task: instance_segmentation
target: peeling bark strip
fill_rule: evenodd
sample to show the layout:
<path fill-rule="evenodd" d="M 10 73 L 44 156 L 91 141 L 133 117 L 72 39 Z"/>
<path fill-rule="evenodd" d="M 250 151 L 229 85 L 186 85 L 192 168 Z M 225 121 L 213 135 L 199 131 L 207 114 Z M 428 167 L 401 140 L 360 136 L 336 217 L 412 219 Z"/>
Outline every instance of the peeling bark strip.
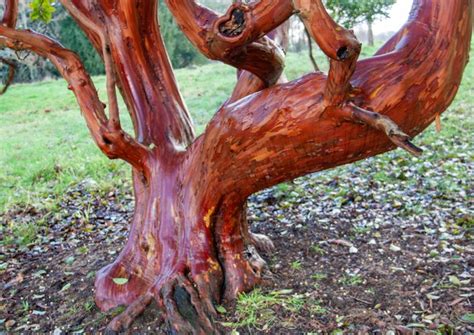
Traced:
<path fill-rule="evenodd" d="M 17 1 L 7 0 L 0 26 L 0 46 L 20 50 L 30 50 L 50 59 L 66 80 L 74 93 L 95 142 L 108 157 L 124 159 L 133 166 L 136 207 L 127 244 L 115 262 L 98 271 L 95 284 L 97 305 L 104 310 L 127 304 L 127 309 L 110 323 L 109 331 L 125 330 L 153 300 L 161 308 L 164 321 L 177 333 L 209 334 L 216 331 L 212 319 L 216 315 L 215 304 L 233 300 L 238 293 L 250 290 L 259 283 L 265 263 L 255 249 L 269 250 L 273 245 L 267 237 L 250 233 L 246 219 L 246 197 L 259 190 L 302 175 L 352 162 L 400 147 L 417 156 L 422 151 L 409 141 L 437 118 L 451 103 L 459 86 L 470 49 L 472 0 L 416 0 L 407 24 L 379 50 L 375 57 L 359 61 L 360 44 L 351 32 L 337 25 L 327 13 L 321 0 L 263 0 L 246 4 L 235 2 L 222 17 L 192 0 L 165 0 L 188 39 L 206 56 L 230 64 L 239 70 L 238 82 L 229 100 L 217 111 L 203 135 L 195 140 L 191 119 L 177 86 L 159 31 L 156 0 L 61 0 L 64 6 L 79 24 L 103 58 L 107 71 L 108 113 L 99 98 L 91 79 L 76 55 L 48 37 L 29 31 L 15 29 Z M 299 14 L 311 36 L 330 59 L 329 75 L 316 72 L 288 83 L 282 75 L 287 25 L 285 21 L 294 13 Z M 114 87 L 118 86 L 133 120 L 136 136 L 129 135 L 121 129 Z M 126 284 L 120 285 L 113 278 L 127 278 Z"/>

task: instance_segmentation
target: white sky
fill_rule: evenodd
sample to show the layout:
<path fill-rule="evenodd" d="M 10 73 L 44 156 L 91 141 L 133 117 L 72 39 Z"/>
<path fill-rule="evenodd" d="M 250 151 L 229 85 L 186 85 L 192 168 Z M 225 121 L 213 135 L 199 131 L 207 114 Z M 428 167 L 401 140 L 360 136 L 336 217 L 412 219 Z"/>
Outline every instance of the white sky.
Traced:
<path fill-rule="evenodd" d="M 401 26 L 405 23 L 408 18 L 409 13 L 413 2 L 412 0 L 398 0 L 392 7 L 388 18 L 384 18 L 373 23 L 373 29 L 375 34 L 385 32 L 391 32 L 398 31 Z"/>

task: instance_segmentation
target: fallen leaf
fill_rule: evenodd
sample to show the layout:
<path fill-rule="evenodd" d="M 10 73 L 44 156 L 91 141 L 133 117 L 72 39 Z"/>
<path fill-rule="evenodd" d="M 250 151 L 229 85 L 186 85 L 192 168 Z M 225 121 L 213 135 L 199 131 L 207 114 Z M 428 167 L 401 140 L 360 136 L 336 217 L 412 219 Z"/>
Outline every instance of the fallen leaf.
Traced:
<path fill-rule="evenodd" d="M 216 307 L 216 311 L 221 314 L 223 314 L 227 313 L 227 311 L 223 306 L 219 305 L 217 306 Z"/>
<path fill-rule="evenodd" d="M 448 277 L 450 282 L 455 285 L 458 286 L 462 285 L 461 284 L 461 282 L 457 277 L 457 276 L 452 275 Z"/>
<path fill-rule="evenodd" d="M 463 315 L 461 318 L 462 321 L 469 323 L 474 324 L 474 313 L 470 313 Z"/>
<path fill-rule="evenodd" d="M 464 300 L 466 298 L 459 298 L 455 300 L 450 303 L 449 306 L 454 306 L 458 304 Z"/>
<path fill-rule="evenodd" d="M 401 251 L 401 248 L 393 244 L 390 245 L 390 250 L 396 252 Z"/>
<path fill-rule="evenodd" d="M 68 265 L 74 264 L 73 263 L 75 260 L 74 256 L 71 256 L 69 257 L 65 260 L 65 263 Z"/>
<path fill-rule="evenodd" d="M 118 285 L 126 285 L 124 284 L 128 283 L 128 279 L 126 278 L 113 278 L 113 282 Z"/>
<path fill-rule="evenodd" d="M 61 290 L 61 291 L 65 291 L 69 289 L 71 287 L 71 283 L 67 283 L 69 284 L 64 285 Z"/>

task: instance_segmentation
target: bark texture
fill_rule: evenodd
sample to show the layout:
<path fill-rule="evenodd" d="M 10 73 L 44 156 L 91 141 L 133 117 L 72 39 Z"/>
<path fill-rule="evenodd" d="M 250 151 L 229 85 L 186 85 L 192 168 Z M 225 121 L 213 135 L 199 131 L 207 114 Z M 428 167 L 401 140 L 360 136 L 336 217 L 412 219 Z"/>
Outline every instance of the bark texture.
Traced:
<path fill-rule="evenodd" d="M 176 83 L 159 30 L 156 0 L 61 0 L 64 6 L 80 25 L 104 60 L 106 66 L 108 101 L 107 106 L 100 101 L 93 83 L 76 55 L 45 35 L 15 29 L 16 0 L 7 0 L 0 28 L 0 46 L 20 50 L 27 49 L 51 59 L 73 90 L 95 142 L 108 157 L 126 160 L 133 168 L 136 205 L 128 242 L 116 261 L 98 272 L 95 285 L 97 304 L 103 311 L 123 304 L 129 307 L 109 324 L 109 331 L 124 330 L 154 300 L 163 312 L 163 318 L 175 332 L 208 334 L 216 331 L 213 321 L 215 304 L 233 300 L 239 292 L 250 290 L 259 283 L 264 263 L 256 249 L 272 249 L 272 243 L 267 237 L 250 233 L 246 219 L 246 200 L 249 195 L 262 189 L 305 174 L 356 161 L 400 147 L 417 156 L 422 152 L 409 140 L 425 128 L 448 107 L 457 92 L 469 54 L 472 24 L 472 0 L 415 0 L 407 24 L 371 58 L 359 61 L 360 44 L 352 33 L 337 25 L 327 13 L 321 0 L 262 0 L 246 4 L 236 1 L 222 17 L 192 0 L 166 0 L 168 6 L 188 38 L 206 56 L 234 66 L 238 71 L 238 82 L 229 100 L 216 112 L 202 136 L 195 138 L 191 119 Z M 288 83 L 283 75 L 287 19 L 295 13 L 299 14 L 309 33 L 330 60 L 329 74 L 315 72 Z M 135 128 L 133 137 L 122 130 L 115 93 L 116 86 L 124 97 Z M 120 286 L 113 278 L 126 278 L 127 282 Z"/>

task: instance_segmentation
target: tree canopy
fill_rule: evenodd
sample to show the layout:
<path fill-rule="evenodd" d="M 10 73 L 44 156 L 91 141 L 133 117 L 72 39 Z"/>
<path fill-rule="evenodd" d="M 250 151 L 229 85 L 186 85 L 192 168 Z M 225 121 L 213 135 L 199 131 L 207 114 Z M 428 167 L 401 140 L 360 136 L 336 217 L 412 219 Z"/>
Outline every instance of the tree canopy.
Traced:
<path fill-rule="evenodd" d="M 364 21 L 372 22 L 376 19 L 382 17 L 387 17 L 390 8 L 397 0 L 326 0 L 326 6 L 336 20 L 347 28 L 350 28 Z"/>

